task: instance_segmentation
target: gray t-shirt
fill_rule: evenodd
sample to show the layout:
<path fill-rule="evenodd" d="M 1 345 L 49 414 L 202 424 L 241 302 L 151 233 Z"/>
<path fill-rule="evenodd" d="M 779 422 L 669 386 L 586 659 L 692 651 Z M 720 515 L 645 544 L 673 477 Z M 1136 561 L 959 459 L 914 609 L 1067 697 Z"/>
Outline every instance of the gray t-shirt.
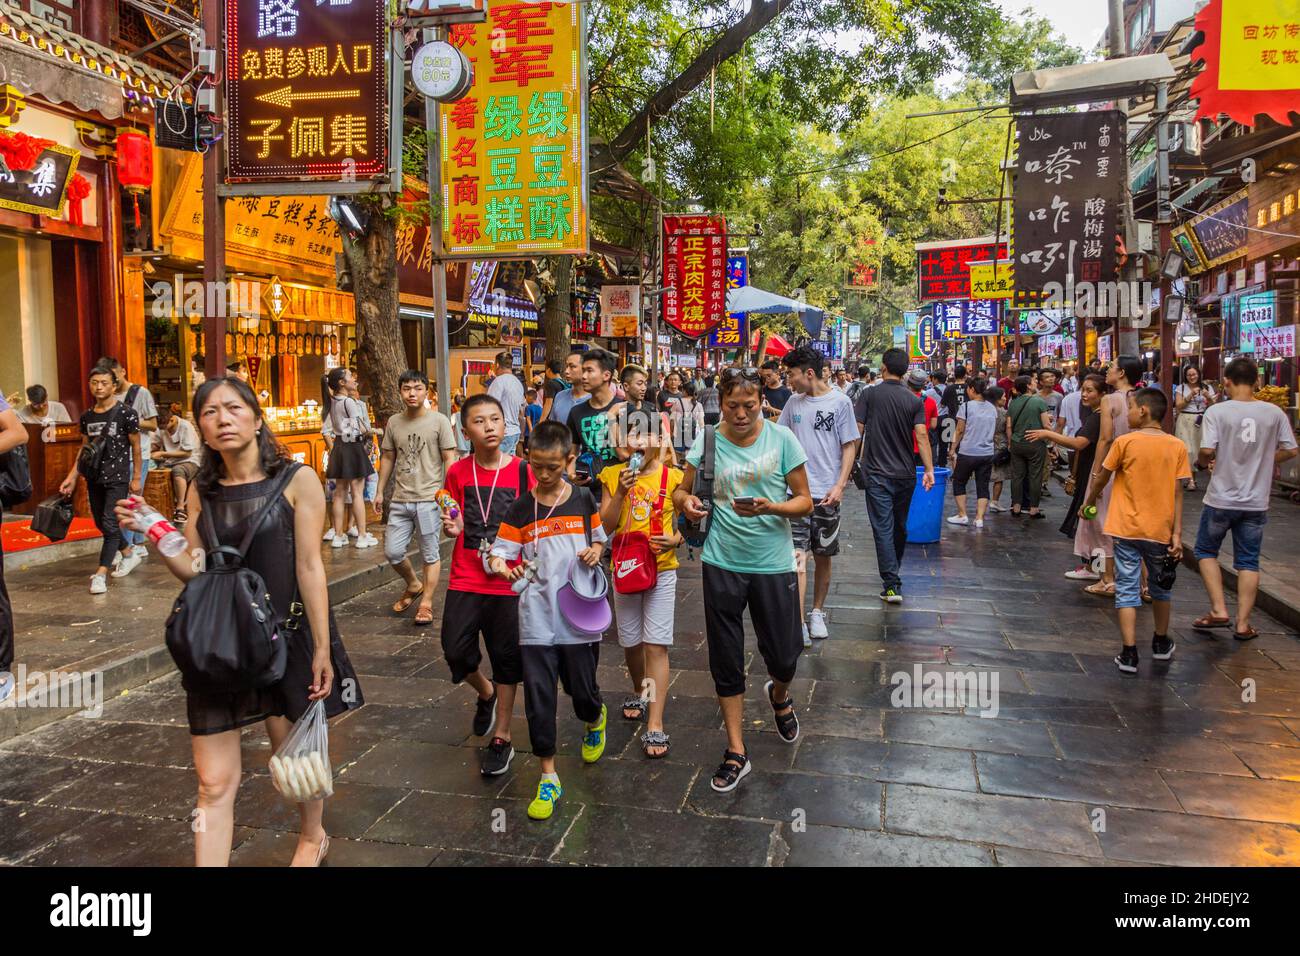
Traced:
<path fill-rule="evenodd" d="M 395 502 L 418 502 L 434 500 L 436 494 L 445 484 L 445 468 L 442 452 L 457 447 L 450 422 L 441 412 L 426 409 L 420 415 L 413 417 L 404 412 L 392 415 L 386 423 L 381 450 L 394 453 L 394 490 L 391 500 Z"/>
<path fill-rule="evenodd" d="M 519 418 L 525 395 L 523 384 L 513 373 L 497 374 L 487 389 L 488 394 L 498 400 L 502 406 L 504 419 L 504 435 L 521 434 Z"/>
<path fill-rule="evenodd" d="M 994 455 L 993 442 L 998 416 L 996 407 L 984 400 L 968 401 L 957 411 L 957 420 L 964 420 L 966 424 L 959 450 L 959 454 L 964 457 L 985 457 Z"/>
<path fill-rule="evenodd" d="M 145 386 L 140 385 L 136 390 L 132 406 L 136 412 L 140 421 L 152 418 L 156 419 L 158 413 L 153 396 Z M 154 433 L 141 429 L 139 433 L 140 437 L 141 455 L 144 460 L 148 460 L 151 454 L 152 438 Z M 128 384 L 128 392 L 132 386 Z M 122 393 L 122 397 L 125 398 L 126 393 Z"/>
<path fill-rule="evenodd" d="M 810 492 L 815 501 L 824 497 L 839 479 L 843 444 L 856 442 L 859 437 L 852 403 L 843 391 L 833 388 L 824 395 L 817 397 L 800 394 L 793 394 L 780 413 L 777 423 L 791 429 L 807 457 L 806 468 Z"/>
<path fill-rule="evenodd" d="M 1209 406 L 1202 419 L 1201 448 L 1217 448 L 1211 480 L 1203 501 L 1206 505 L 1226 510 L 1267 511 L 1275 465 L 1274 456 L 1279 449 L 1297 447 L 1295 436 L 1285 413 L 1274 404 L 1262 401 L 1234 401 Z"/>

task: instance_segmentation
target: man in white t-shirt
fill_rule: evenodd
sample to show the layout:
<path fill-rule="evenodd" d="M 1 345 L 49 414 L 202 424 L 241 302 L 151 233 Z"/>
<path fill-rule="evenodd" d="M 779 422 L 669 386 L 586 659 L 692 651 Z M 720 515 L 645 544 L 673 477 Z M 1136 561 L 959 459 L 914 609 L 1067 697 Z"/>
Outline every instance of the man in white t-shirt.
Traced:
<path fill-rule="evenodd" d="M 37 384 L 27 387 L 26 392 L 28 403 L 15 411 L 19 421 L 25 424 L 45 425 L 71 422 L 70 416 L 64 404 L 49 399 L 46 388 L 42 385 Z"/>
<path fill-rule="evenodd" d="M 188 519 L 186 504 L 189 486 L 197 474 L 201 461 L 201 446 L 194 426 L 182 416 L 173 413 L 170 406 L 164 405 L 159 410 L 158 417 L 159 427 L 157 435 L 162 446 L 153 451 L 152 458 L 157 465 L 170 468 L 174 504 L 173 523 L 179 525 L 184 524 Z"/>
<path fill-rule="evenodd" d="M 831 559 L 839 550 L 840 503 L 851 472 L 859 437 L 852 403 L 843 392 L 830 386 L 822 377 L 823 355 L 808 346 L 801 346 L 788 353 L 783 359 L 792 395 L 780 412 L 778 423 L 791 429 L 807 457 L 806 468 L 814 509 L 812 514 L 791 523 L 802 610 L 806 583 L 806 555 L 813 552 L 815 569 L 813 606 L 805 626 L 805 646 L 811 643 L 810 638 L 826 638 L 828 634 L 823 608 L 829 589 L 831 577 Z"/>
<path fill-rule="evenodd" d="M 1200 631 L 1234 625 L 1234 638 L 1247 641 L 1259 635 L 1248 622 L 1258 594 L 1260 572 L 1259 561 L 1275 466 L 1298 455 L 1297 442 L 1288 417 L 1277 405 L 1254 398 L 1259 369 L 1251 359 L 1240 357 L 1230 362 L 1224 371 L 1224 383 L 1229 400 L 1210 406 L 1203 415 L 1199 463 L 1213 467 L 1212 476 L 1206 492 L 1194 550 L 1212 609 L 1192 625 Z M 1228 617 L 1218 556 L 1224 538 L 1230 530 L 1233 537 L 1233 567 L 1237 574 L 1238 605 L 1235 623 Z"/>
<path fill-rule="evenodd" d="M 510 351 L 503 351 L 495 356 L 494 377 L 486 392 L 499 402 L 503 411 L 505 433 L 499 446 L 503 454 L 510 455 L 514 453 L 522 432 L 520 421 L 525 402 L 525 394 L 522 381 L 513 372 L 513 357 Z"/>

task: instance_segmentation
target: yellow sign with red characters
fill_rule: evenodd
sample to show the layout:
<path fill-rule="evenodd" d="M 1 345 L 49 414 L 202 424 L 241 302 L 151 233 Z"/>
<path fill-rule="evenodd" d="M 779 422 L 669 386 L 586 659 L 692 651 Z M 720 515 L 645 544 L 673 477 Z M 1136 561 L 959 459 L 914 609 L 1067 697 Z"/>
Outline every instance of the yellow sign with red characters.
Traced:
<path fill-rule="evenodd" d="M 1194 78 L 1190 92 L 1198 101 L 1196 118 L 1226 116 L 1244 125 L 1254 126 L 1259 115 L 1268 115 L 1281 125 L 1290 125 L 1290 116 L 1300 98 L 1300 4 L 1295 0 L 1211 0 L 1196 14 L 1195 27 L 1205 38 L 1193 51 L 1190 59 L 1203 61 L 1204 67 Z"/>
<path fill-rule="evenodd" d="M 588 183 L 585 21 L 581 3 L 491 3 L 486 22 L 451 26 L 450 39 L 474 65 L 474 84 L 463 99 L 441 106 L 442 229 L 447 258 L 499 259 L 554 254 L 582 254 L 588 251 Z"/>

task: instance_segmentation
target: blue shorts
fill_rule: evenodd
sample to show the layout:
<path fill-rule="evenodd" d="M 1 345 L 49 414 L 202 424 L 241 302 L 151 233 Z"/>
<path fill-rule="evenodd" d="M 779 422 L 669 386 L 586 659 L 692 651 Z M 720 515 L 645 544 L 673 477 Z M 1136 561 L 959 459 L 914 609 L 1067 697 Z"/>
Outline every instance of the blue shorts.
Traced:
<path fill-rule="evenodd" d="M 1233 541 L 1233 566 L 1236 571 L 1259 571 L 1259 561 L 1267 513 L 1262 511 L 1247 511 L 1232 509 L 1220 509 L 1206 504 L 1201 515 L 1194 551 L 1196 559 L 1217 559 L 1226 534 L 1231 530 Z"/>
<path fill-rule="evenodd" d="M 1168 545 L 1146 540 L 1126 539 L 1115 537 L 1113 541 L 1113 555 L 1115 571 L 1115 608 L 1137 608 L 1143 604 L 1141 593 L 1142 589 L 1141 566 L 1144 561 L 1148 570 L 1147 586 L 1152 600 L 1168 602 L 1171 598 L 1171 592 L 1158 586 L 1156 580 L 1168 551 Z"/>

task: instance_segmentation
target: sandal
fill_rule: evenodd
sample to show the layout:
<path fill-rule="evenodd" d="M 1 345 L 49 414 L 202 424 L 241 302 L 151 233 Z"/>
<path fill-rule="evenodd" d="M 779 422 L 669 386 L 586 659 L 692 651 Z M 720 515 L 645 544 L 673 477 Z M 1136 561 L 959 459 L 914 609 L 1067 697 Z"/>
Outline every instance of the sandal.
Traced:
<path fill-rule="evenodd" d="M 639 721 L 643 719 L 648 709 L 648 701 L 644 698 L 633 696 L 628 696 L 624 701 L 622 705 L 622 712 L 623 719 L 630 721 Z M 633 712 L 630 717 L 629 712 Z"/>
<path fill-rule="evenodd" d="M 794 704 L 793 699 L 788 697 L 785 701 L 779 703 L 774 700 L 772 694 L 774 686 L 774 681 L 770 680 L 764 685 L 764 690 L 773 708 L 778 734 L 785 743 L 794 743 L 799 735 L 799 724 L 793 708 Z M 788 713 L 781 714 L 777 711 L 789 708 Z"/>
<path fill-rule="evenodd" d="M 1104 596 L 1102 597 L 1114 596 L 1115 590 L 1113 584 L 1109 584 L 1099 581 L 1082 589 L 1085 592 L 1097 596 Z"/>
<path fill-rule="evenodd" d="M 1259 633 L 1254 627 L 1250 627 L 1247 631 L 1241 632 L 1237 632 L 1234 628 L 1233 637 L 1239 641 L 1248 641 L 1259 637 Z"/>
<path fill-rule="evenodd" d="M 725 793 L 734 790 L 740 780 L 750 772 L 751 764 L 746 754 L 725 750 L 724 755 L 724 761 L 715 772 L 710 781 L 710 785 L 713 790 L 720 793 Z"/>
<path fill-rule="evenodd" d="M 1192 625 L 1193 629 L 1200 630 L 1209 630 L 1229 627 L 1232 622 L 1228 617 L 1217 617 L 1207 614 L 1194 621 Z"/>
<path fill-rule="evenodd" d="M 661 759 L 667 756 L 670 748 L 669 735 L 663 731 L 647 731 L 640 738 L 642 750 L 649 759 Z M 661 748 L 662 752 L 656 753 L 651 753 L 651 748 Z"/>
<path fill-rule="evenodd" d="M 400 615 L 406 611 L 423 593 L 423 588 L 413 592 L 409 591 L 405 591 L 403 595 L 392 607 L 393 612 Z"/>
<path fill-rule="evenodd" d="M 431 608 L 421 606 L 417 611 L 413 621 L 414 626 L 427 626 L 433 624 L 433 613 Z"/>

